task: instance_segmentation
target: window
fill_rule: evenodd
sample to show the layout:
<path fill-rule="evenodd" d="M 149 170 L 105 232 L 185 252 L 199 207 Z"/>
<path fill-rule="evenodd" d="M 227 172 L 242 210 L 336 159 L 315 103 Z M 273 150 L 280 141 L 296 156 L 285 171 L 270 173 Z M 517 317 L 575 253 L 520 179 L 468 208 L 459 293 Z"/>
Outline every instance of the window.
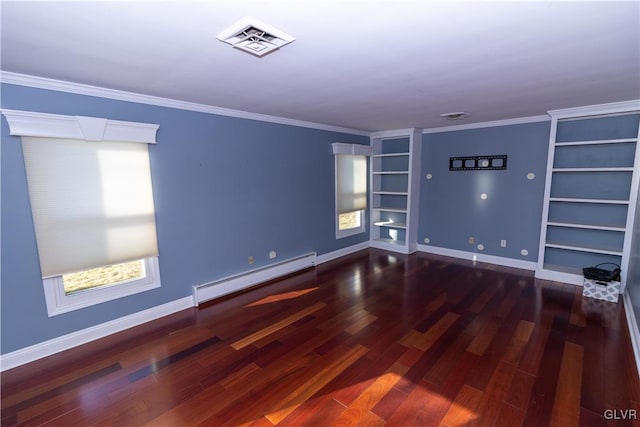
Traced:
<path fill-rule="evenodd" d="M 333 151 L 335 155 L 336 189 L 336 238 L 341 238 L 365 232 L 365 221 L 364 216 L 367 205 L 367 157 L 370 153 L 370 147 L 361 145 L 338 143 L 333 143 Z"/>
<path fill-rule="evenodd" d="M 126 283 L 146 277 L 146 270 L 144 260 L 134 261 L 96 268 L 62 275 L 65 295 L 69 295 L 103 286 L 117 285 Z"/>
<path fill-rule="evenodd" d="M 363 210 L 340 214 L 338 216 L 338 230 L 342 231 L 343 230 L 347 230 L 361 227 L 363 222 L 361 217 L 362 217 Z"/>
<path fill-rule="evenodd" d="M 18 112 L 19 120 L 12 116 L 15 112 L 3 111 L 10 125 L 11 133 L 21 135 L 31 206 L 47 309 L 50 316 L 59 314 L 155 288 L 160 286 L 155 218 L 148 147 L 148 142 L 155 142 L 155 132 L 159 126 L 99 119 Z M 73 126 L 65 128 L 70 122 Z"/>
<path fill-rule="evenodd" d="M 160 283 L 158 257 L 154 256 L 140 260 L 108 266 L 67 274 L 59 275 L 43 279 L 44 288 L 48 311 L 50 316 L 64 313 L 159 287 Z M 138 270 L 139 274 L 131 278 L 125 276 L 133 270 Z"/>

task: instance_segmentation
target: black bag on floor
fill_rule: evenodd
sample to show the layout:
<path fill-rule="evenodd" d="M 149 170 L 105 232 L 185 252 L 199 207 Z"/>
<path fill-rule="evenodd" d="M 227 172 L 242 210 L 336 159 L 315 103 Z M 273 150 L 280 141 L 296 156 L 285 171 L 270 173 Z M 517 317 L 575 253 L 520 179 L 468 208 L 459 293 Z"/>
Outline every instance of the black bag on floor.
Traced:
<path fill-rule="evenodd" d="M 595 280 L 599 282 L 603 282 L 620 281 L 620 276 L 621 270 L 619 265 L 612 263 L 602 263 L 593 267 L 583 268 L 583 276 L 587 279 Z M 604 269 L 599 267 L 607 264 L 615 266 L 616 268 L 612 270 Z"/>

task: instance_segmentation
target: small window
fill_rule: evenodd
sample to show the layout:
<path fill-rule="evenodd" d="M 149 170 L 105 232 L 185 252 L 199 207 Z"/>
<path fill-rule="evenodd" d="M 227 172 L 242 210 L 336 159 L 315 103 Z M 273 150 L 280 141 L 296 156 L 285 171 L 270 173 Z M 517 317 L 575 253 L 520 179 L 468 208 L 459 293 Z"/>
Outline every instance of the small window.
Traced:
<path fill-rule="evenodd" d="M 160 287 L 160 281 L 158 265 L 158 257 L 155 256 L 130 262 L 121 263 L 43 279 L 47 308 L 49 316 L 53 316 L 137 293 Z"/>
<path fill-rule="evenodd" d="M 355 211 L 338 215 L 338 231 L 348 230 L 361 227 L 363 222 L 361 217 L 364 211 Z"/>
<path fill-rule="evenodd" d="M 69 296 L 76 293 L 106 286 L 125 284 L 133 281 L 142 279 L 146 277 L 145 265 L 144 260 L 136 260 L 136 261 L 121 263 L 82 271 L 68 274 L 62 275 L 65 295 Z"/>
<path fill-rule="evenodd" d="M 370 147 L 352 144 L 335 143 L 332 148 L 335 155 L 336 218 L 336 238 L 341 238 L 365 232 L 365 222 L 364 217 L 367 206 L 367 157 L 370 153 Z"/>

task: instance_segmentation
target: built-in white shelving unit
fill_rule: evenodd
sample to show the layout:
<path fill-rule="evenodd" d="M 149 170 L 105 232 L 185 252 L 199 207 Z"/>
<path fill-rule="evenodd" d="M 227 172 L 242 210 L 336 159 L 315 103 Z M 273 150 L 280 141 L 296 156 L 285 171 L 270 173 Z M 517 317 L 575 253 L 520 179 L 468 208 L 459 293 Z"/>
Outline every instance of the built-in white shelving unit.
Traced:
<path fill-rule="evenodd" d="M 371 175 L 371 246 L 403 253 L 411 253 L 417 250 L 417 219 L 420 154 L 422 129 L 407 129 L 377 133 L 372 136 Z"/>
<path fill-rule="evenodd" d="M 582 268 L 602 263 L 612 263 L 622 266 L 622 292 L 626 281 L 631 247 L 631 236 L 638 194 L 640 175 L 640 150 L 638 146 L 640 103 L 622 103 L 616 107 L 608 106 L 600 112 L 597 107 L 587 110 L 558 110 L 549 112 L 552 118 L 547 174 L 539 253 L 536 277 L 577 284 L 583 284 Z"/>

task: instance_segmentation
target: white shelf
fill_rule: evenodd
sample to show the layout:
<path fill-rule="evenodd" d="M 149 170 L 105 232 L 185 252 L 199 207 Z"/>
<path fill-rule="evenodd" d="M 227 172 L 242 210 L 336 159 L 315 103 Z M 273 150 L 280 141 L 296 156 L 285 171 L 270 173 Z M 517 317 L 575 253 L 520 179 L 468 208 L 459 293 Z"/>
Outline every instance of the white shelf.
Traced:
<path fill-rule="evenodd" d="M 579 246 L 567 245 L 548 242 L 544 245 L 547 247 L 575 251 L 583 252 L 600 254 L 618 256 L 622 256 L 622 251 L 605 249 L 593 247 Z"/>
<path fill-rule="evenodd" d="M 624 124 L 624 130 L 615 123 L 602 123 L 603 128 L 615 127 L 624 133 L 609 139 L 558 141 L 558 130 L 562 122 L 576 119 L 585 121 L 571 128 L 583 132 L 587 132 L 595 117 L 611 117 L 639 113 L 623 103 L 613 109 L 607 108 L 589 110 L 587 115 L 583 110 L 563 110 L 551 112 L 551 128 L 548 150 L 547 180 L 545 184 L 545 194 L 536 277 L 576 284 L 583 284 L 582 267 L 580 260 L 587 263 L 605 262 L 612 256 L 623 269 L 623 284 L 626 280 L 625 273 L 629 265 L 631 237 L 636 207 L 639 182 L 640 151 L 637 125 Z M 554 180 L 570 176 L 585 178 L 583 184 L 569 181 L 559 197 L 551 197 Z M 608 215 L 610 209 L 612 215 L 626 210 L 626 220 L 602 220 L 597 217 L 589 218 L 588 214 Z M 594 157 L 593 149 L 600 151 L 613 150 L 616 154 L 616 164 L 604 158 L 600 161 Z M 602 185 L 601 191 L 603 198 L 580 198 L 591 185 Z M 569 156 L 573 158 L 583 158 L 595 167 L 583 167 L 584 163 L 574 165 L 564 164 L 559 156 Z M 561 234 L 590 236 L 594 240 L 587 244 L 575 242 Z M 564 210 L 563 218 L 555 221 L 549 217 L 550 210 L 556 208 Z M 616 190 L 624 188 L 624 197 L 629 186 L 628 197 L 611 199 L 604 191 L 611 190 L 610 197 L 619 195 Z M 599 184 L 600 173 L 607 173 L 611 180 Z M 600 239 L 597 232 L 621 239 L 607 242 L 606 236 Z M 585 138 L 589 133 L 583 133 Z"/>
<path fill-rule="evenodd" d="M 386 195 L 392 195 L 407 196 L 408 194 L 408 192 L 403 192 L 385 191 L 374 191 L 373 194 Z"/>
<path fill-rule="evenodd" d="M 418 191 L 420 180 L 419 176 L 422 145 L 422 129 L 404 129 L 371 134 L 372 155 L 370 161 L 371 190 L 369 194 L 370 199 L 370 246 L 407 254 L 417 250 L 417 223 Z M 388 237 L 392 236 L 401 238 L 397 241 Z"/>
<path fill-rule="evenodd" d="M 620 232 L 624 232 L 627 230 L 623 227 L 610 226 L 592 225 L 594 224 L 575 223 L 552 222 L 548 222 L 547 225 L 550 226 L 571 228 L 575 228 L 593 230 L 613 231 Z"/>
<path fill-rule="evenodd" d="M 375 154 L 371 156 L 375 158 L 390 157 L 407 157 L 411 154 L 407 152 L 402 152 L 400 153 L 395 153 Z"/>
<path fill-rule="evenodd" d="M 407 213 L 407 209 L 399 208 L 388 208 L 382 207 L 378 206 L 380 207 L 373 207 L 372 210 L 379 211 L 390 212 Z"/>
<path fill-rule="evenodd" d="M 613 204 L 626 205 L 630 204 L 628 200 L 621 200 L 593 199 L 571 198 L 555 198 L 553 197 L 548 199 L 551 202 L 561 202 L 582 203 L 605 204 Z"/>
<path fill-rule="evenodd" d="M 406 229 L 406 224 L 402 223 L 395 222 L 389 221 L 378 221 L 373 223 L 375 226 L 392 228 L 405 229 Z"/>
<path fill-rule="evenodd" d="M 395 175 L 393 174 L 400 175 L 405 175 L 409 174 L 409 171 L 374 171 L 373 174 L 376 175 Z"/>
<path fill-rule="evenodd" d="M 551 172 L 633 172 L 634 168 L 632 167 L 612 167 L 608 168 L 553 168 Z"/>
<path fill-rule="evenodd" d="M 556 147 L 569 146 L 593 145 L 608 144 L 631 143 L 637 142 L 636 138 L 629 138 L 625 139 L 617 139 L 603 140 L 583 141 L 561 142 L 556 142 L 555 145 Z"/>

